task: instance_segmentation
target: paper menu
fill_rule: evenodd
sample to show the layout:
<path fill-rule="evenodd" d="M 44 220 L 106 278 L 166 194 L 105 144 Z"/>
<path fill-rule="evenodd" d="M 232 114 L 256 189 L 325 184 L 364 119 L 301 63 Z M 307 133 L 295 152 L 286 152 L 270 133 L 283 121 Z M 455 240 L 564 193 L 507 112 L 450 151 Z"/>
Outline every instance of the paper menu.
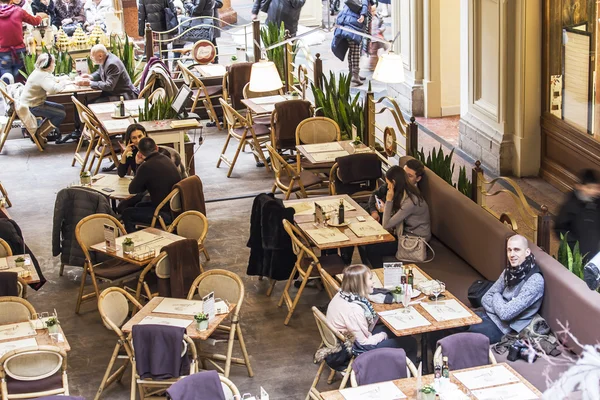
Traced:
<path fill-rule="evenodd" d="M 7 342 L 0 343 L 0 357 L 7 353 L 16 349 L 29 347 L 33 347 L 37 346 L 37 342 L 35 338 L 29 338 Z"/>
<path fill-rule="evenodd" d="M 337 229 L 333 228 L 321 228 L 317 229 L 306 229 L 305 233 L 311 237 L 311 238 L 316 244 L 321 245 L 345 241 L 349 241 L 348 237 Z"/>
<path fill-rule="evenodd" d="M 273 104 L 265 104 L 261 106 L 266 112 L 273 112 L 275 109 L 275 105 Z"/>
<path fill-rule="evenodd" d="M 318 200 L 317 203 L 322 206 L 321 207 L 328 212 L 332 209 L 337 211 L 339 207 L 340 201 L 339 197 L 338 199 L 336 199 Z M 356 210 L 356 208 L 346 200 L 344 198 L 343 202 L 345 211 L 352 211 Z"/>
<path fill-rule="evenodd" d="M 203 297 L 203 313 L 207 315 L 208 316 L 208 320 L 211 321 L 215 316 L 215 303 L 214 292 L 210 292 L 210 293 Z"/>
<path fill-rule="evenodd" d="M 541 398 L 537 395 L 524 384 L 520 382 L 519 383 L 477 390 L 473 390 L 471 393 L 476 399 L 481 400 L 530 400 Z"/>
<path fill-rule="evenodd" d="M 104 126 L 107 131 L 118 131 L 123 130 L 124 132 L 131 123 L 126 117 L 125 119 L 107 120 L 102 121 L 102 125 Z"/>
<path fill-rule="evenodd" d="M 437 321 L 441 322 L 450 320 L 470 317 L 471 313 L 456 300 L 452 298 L 451 300 L 447 300 L 435 302 L 425 302 L 421 303 L 422 307 Z"/>
<path fill-rule="evenodd" d="M 303 149 L 307 152 L 310 153 L 329 152 L 342 151 L 343 147 L 337 142 L 332 142 L 328 143 L 309 144 L 303 145 Z"/>
<path fill-rule="evenodd" d="M 161 302 L 152 312 L 153 313 L 175 314 L 186 315 L 195 315 L 199 313 L 203 312 L 203 302 L 196 300 L 190 300 L 171 298 L 164 298 Z"/>
<path fill-rule="evenodd" d="M 105 246 L 106 250 L 111 251 L 116 251 L 117 247 L 116 246 L 116 227 L 108 224 L 104 224 L 104 232 Z"/>
<path fill-rule="evenodd" d="M 283 96 L 279 95 L 275 95 L 273 96 L 266 96 L 254 98 L 251 99 L 252 102 L 259 105 L 268 104 L 273 104 L 287 100 Z"/>
<path fill-rule="evenodd" d="M 389 323 L 397 331 L 431 325 L 432 324 L 413 307 L 408 307 L 409 312 L 404 314 L 404 308 L 380 312 L 378 313 L 381 318 Z"/>
<path fill-rule="evenodd" d="M 31 325 L 29 321 L 23 322 L 5 325 L 0 325 L 0 341 L 14 339 L 31 336 L 35 336 L 37 334 Z"/>
<path fill-rule="evenodd" d="M 364 222 L 355 222 L 348 224 L 353 233 L 358 237 L 363 237 L 384 235 L 388 233 L 379 223 L 373 220 L 369 220 Z"/>
<path fill-rule="evenodd" d="M 471 390 L 512 383 L 519 382 L 519 378 L 502 365 L 501 365 L 461 372 L 454 372 L 453 376 L 461 382 L 466 387 Z"/>
<path fill-rule="evenodd" d="M 138 325 L 161 325 L 174 326 L 178 327 L 187 328 L 193 321 L 189 319 L 183 319 L 164 317 L 155 316 L 149 315 L 151 316 L 147 316 L 138 323 Z"/>
<path fill-rule="evenodd" d="M 395 400 L 408 398 L 393 382 L 389 381 L 375 384 L 361 386 L 354 388 L 342 389 L 340 392 L 345 400 Z"/>
<path fill-rule="evenodd" d="M 338 157 L 342 157 L 350 155 L 347 151 L 343 150 L 341 151 L 315 153 L 310 154 L 316 163 L 327 162 L 331 162 L 335 161 Z"/>
<path fill-rule="evenodd" d="M 401 279 L 404 274 L 403 266 L 402 262 L 393 263 L 389 263 L 385 262 L 387 263 L 383 263 L 384 283 L 384 287 L 389 288 L 394 288 L 401 285 Z"/>
<path fill-rule="evenodd" d="M 295 215 L 310 215 L 314 213 L 315 211 L 314 202 L 302 202 L 290 204 L 286 204 L 285 200 L 284 202 L 284 206 L 293 208 L 295 211 Z"/>

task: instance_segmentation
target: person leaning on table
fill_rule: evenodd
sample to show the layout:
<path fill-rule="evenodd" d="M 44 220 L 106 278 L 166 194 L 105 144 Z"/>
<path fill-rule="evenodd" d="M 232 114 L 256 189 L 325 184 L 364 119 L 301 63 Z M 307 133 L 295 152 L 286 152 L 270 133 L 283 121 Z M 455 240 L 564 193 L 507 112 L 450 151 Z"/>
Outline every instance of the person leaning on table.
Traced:
<path fill-rule="evenodd" d="M 98 65 L 99 69 L 92 74 L 84 74 L 75 82 L 80 86 L 89 86 L 93 89 L 98 90 L 102 90 L 102 95 L 96 102 L 116 101 L 120 100 L 121 95 L 126 100 L 137 99 L 138 92 L 132 83 L 128 73 L 122 61 L 115 55 L 109 52 L 105 46 L 101 44 L 97 44 L 90 49 L 90 57 L 94 65 Z"/>
<path fill-rule="evenodd" d="M 339 331 L 352 334 L 355 339 L 352 351 L 357 355 L 376 348 L 403 348 L 410 359 L 415 360 L 416 352 L 416 340 L 412 337 L 396 337 L 384 324 L 377 324 L 378 317 L 367 297 L 373 290 L 372 272 L 367 266 L 359 264 L 346 267 L 343 272 L 343 278 L 340 291 L 334 296 L 328 306 L 326 317 L 328 322 Z"/>

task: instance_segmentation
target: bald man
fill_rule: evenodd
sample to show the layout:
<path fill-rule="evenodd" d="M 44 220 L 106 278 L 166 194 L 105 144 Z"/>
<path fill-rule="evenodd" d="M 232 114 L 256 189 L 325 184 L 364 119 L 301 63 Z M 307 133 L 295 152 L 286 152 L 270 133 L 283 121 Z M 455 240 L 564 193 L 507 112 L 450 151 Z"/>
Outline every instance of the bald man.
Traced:
<path fill-rule="evenodd" d="M 539 268 L 536 264 L 535 259 L 529 248 L 527 239 L 520 235 L 513 235 L 507 242 L 508 265 L 499 278 L 483 297 L 482 302 L 485 311 L 476 312 L 484 321 L 480 324 L 471 326 L 468 331 L 482 333 L 489 337 L 491 343 L 497 343 L 506 334 L 517 334 L 527 327 L 541 306 L 544 292 L 544 279 Z"/>
<path fill-rule="evenodd" d="M 102 90 L 102 95 L 96 102 L 109 101 L 118 101 L 122 95 L 125 100 L 136 99 L 138 94 L 137 90 L 132 83 L 123 63 L 118 57 L 108 51 L 105 46 L 101 44 L 97 44 L 91 48 L 90 57 L 94 65 L 98 65 L 99 69 L 94 74 L 83 74 L 76 83 L 81 86 L 89 86 L 93 89 Z"/>

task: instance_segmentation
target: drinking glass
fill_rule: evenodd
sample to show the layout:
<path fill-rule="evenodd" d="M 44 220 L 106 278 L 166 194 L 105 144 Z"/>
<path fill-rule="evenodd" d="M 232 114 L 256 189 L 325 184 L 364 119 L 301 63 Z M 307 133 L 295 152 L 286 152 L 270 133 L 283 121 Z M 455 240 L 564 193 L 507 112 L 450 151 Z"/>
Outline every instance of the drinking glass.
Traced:
<path fill-rule="evenodd" d="M 409 285 L 404 285 L 403 290 L 403 294 L 401 299 L 404 309 L 403 307 L 402 313 L 410 313 L 409 309 L 408 309 L 412 294 L 411 289 Z"/>
<path fill-rule="evenodd" d="M 436 280 L 435 283 L 432 288 L 432 293 L 435 297 L 436 305 L 438 301 L 438 296 L 445 291 L 445 283 L 441 282 L 440 280 Z"/>

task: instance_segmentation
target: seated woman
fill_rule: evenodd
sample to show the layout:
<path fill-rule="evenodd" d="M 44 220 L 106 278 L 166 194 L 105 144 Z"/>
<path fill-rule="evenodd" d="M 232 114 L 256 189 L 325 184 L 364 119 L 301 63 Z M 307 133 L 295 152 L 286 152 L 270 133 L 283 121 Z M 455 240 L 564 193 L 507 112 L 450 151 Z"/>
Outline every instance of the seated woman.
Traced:
<path fill-rule="evenodd" d="M 106 31 L 105 13 L 114 11 L 114 8 L 112 0 L 87 0 L 84 5 L 84 9 L 85 17 L 86 21 L 84 25 L 84 29 L 91 32 L 96 24 L 101 26 L 104 31 Z"/>
<path fill-rule="evenodd" d="M 55 13 L 55 4 L 53 0 L 33 0 L 31 4 L 31 8 L 34 16 L 39 13 L 46 14 L 50 19 L 50 24 L 55 25 L 56 14 Z"/>
<path fill-rule="evenodd" d="M 50 124 L 58 136 L 60 136 L 60 132 L 59 128 L 66 116 L 65 107 L 57 103 L 47 101 L 47 95 L 59 92 L 66 86 L 66 80 L 60 80 L 52 74 L 55 68 L 55 57 L 47 53 L 42 53 L 37 59 L 35 63 L 35 69 L 28 77 L 20 98 L 21 104 L 28 107 L 33 115 L 37 117 L 45 117 L 46 119 L 38 131 L 42 131 L 46 124 Z"/>
<path fill-rule="evenodd" d="M 417 187 L 409 183 L 406 173 L 400 166 L 393 166 L 386 173 L 387 192 L 382 225 L 386 229 L 394 232 L 396 237 L 403 235 L 418 236 L 428 241 L 431 237 L 430 218 L 428 206 Z M 361 249 L 361 258 L 365 264 L 369 263 L 372 268 L 381 268 L 383 264 L 383 257 L 396 256 L 400 245 L 397 240 L 393 242 L 374 244 Z"/>
<path fill-rule="evenodd" d="M 138 154 L 138 150 L 137 146 L 140 140 L 146 136 L 146 129 L 141 125 L 136 123 L 128 126 L 128 127 L 124 136 L 125 147 L 122 152 L 120 161 L 117 168 L 119 177 L 124 177 L 130 170 L 134 175 L 138 165 L 142 163 L 143 159 Z"/>
<path fill-rule="evenodd" d="M 84 6 L 82 0 L 56 0 L 56 17 L 54 25 L 58 27 L 62 27 L 65 32 L 68 36 L 72 36 L 77 27 L 85 24 L 86 20 L 84 10 Z"/>
<path fill-rule="evenodd" d="M 378 317 L 367 297 L 373 289 L 372 273 L 368 267 L 361 264 L 348 266 L 344 270 L 341 291 L 336 294 L 328 305 L 326 317 L 329 323 L 339 331 L 351 333 L 355 339 L 353 351 L 356 355 L 372 349 L 385 347 L 390 348 L 403 348 L 410 359 L 415 360 L 416 352 L 416 340 L 412 337 L 396 337 L 382 324 L 377 324 Z"/>

